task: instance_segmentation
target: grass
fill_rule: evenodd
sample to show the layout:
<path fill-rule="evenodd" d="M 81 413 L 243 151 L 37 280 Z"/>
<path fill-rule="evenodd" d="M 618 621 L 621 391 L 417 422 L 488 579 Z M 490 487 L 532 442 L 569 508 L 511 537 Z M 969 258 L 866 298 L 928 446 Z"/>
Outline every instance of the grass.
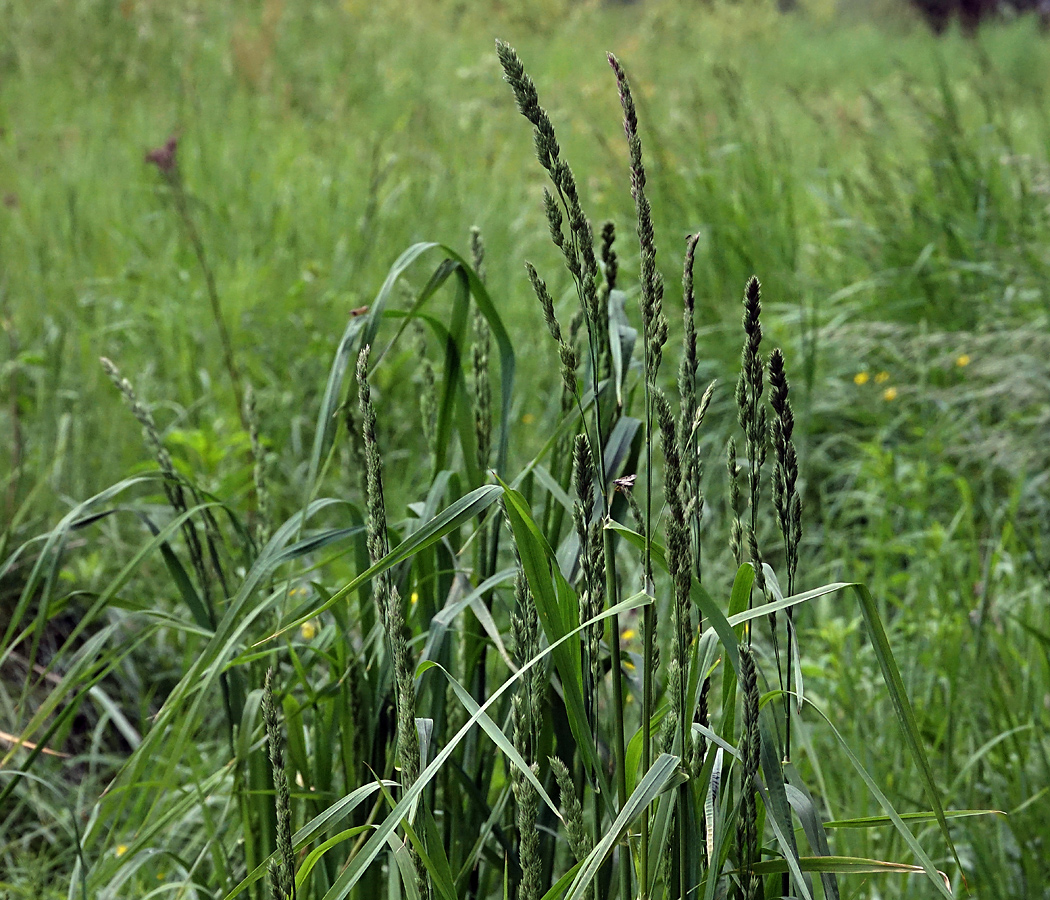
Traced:
<path fill-rule="evenodd" d="M 595 302 L 551 244 L 540 200 L 544 174 L 515 111 L 481 11 L 443 7 L 407 19 L 394 9 L 267 4 L 255 10 L 63 3 L 61 17 L 41 5 L 7 4 L 0 117 L 0 253 L 5 263 L 2 890 L 13 896 L 229 896 L 250 872 L 260 878 L 243 890 L 262 897 L 279 820 L 263 724 L 265 670 L 272 667 L 285 744 L 300 896 L 538 896 L 560 879 L 582 893 L 749 892 L 739 866 L 778 896 L 787 859 L 839 854 L 948 870 L 955 889 L 1032 897 L 1045 883 L 1045 737 L 1049 625 L 1045 611 L 1046 56 L 1033 22 L 990 28 L 972 43 L 893 20 L 771 14 L 723 6 L 703 16 L 670 5 L 571 10 L 558 26 L 541 3 L 499 22 L 538 84 L 588 217 L 614 220 L 626 317 L 616 327 L 649 333 L 659 319 L 635 236 L 628 151 L 604 50 L 613 47 L 631 75 L 669 323 L 666 362 L 655 376 L 643 342 L 615 362 L 599 315 L 573 331 L 576 294 Z M 804 507 L 798 586 L 863 582 L 871 595 L 818 591 L 797 612 L 799 670 L 788 659 L 784 614 L 773 646 L 765 612 L 752 621 L 755 686 L 736 688 L 753 567 L 746 436 L 738 430 L 744 502 L 730 506 L 724 471 L 746 279 L 763 278 L 765 344 L 785 347 Z M 684 510 L 665 469 L 655 394 L 675 392 L 681 338 L 681 253 L 693 233 L 698 365 L 693 390 L 718 378 L 696 445 L 702 461 L 704 565 L 689 587 L 710 630 L 697 641 L 660 561 L 682 574 Z M 353 369 L 363 342 L 384 467 L 389 555 L 368 539 Z M 159 473 L 97 357 L 112 357 L 151 410 L 177 479 Z M 579 360 L 577 396 L 567 392 L 524 269 L 528 258 L 549 286 L 560 328 Z M 185 210 L 214 275 L 216 305 L 173 189 L 143 155 L 178 133 Z M 837 888 L 849 896 L 924 894 L 938 889 L 926 875 L 845 874 Z M 751 770 L 724 748 L 722 756 L 690 749 L 692 708 L 712 732 L 763 772 L 755 826 L 740 791 Z M 260 444 L 252 444 L 224 361 L 216 307 L 255 396 Z M 935 819 L 835 828 L 834 821 L 945 809 L 1002 809 L 1010 815 L 951 819 L 954 852 Z M 776 515 L 763 483 L 754 507 L 758 547 L 789 593 Z M 592 500 L 572 499 L 572 435 L 587 435 L 581 460 L 610 464 Z M 404 602 L 408 687 L 395 662 L 398 628 L 371 579 L 384 569 Z M 424 729 L 416 785 L 399 785 L 411 695 Z M 763 751 L 783 750 L 786 687 L 802 685 L 806 705 L 792 720 L 792 767 Z M 640 522 L 610 477 L 637 473 Z M 623 380 L 621 408 L 609 388 L 588 400 L 594 370 Z M 478 224 L 486 255 L 469 263 L 468 228 Z M 395 257 L 429 239 L 395 284 Z M 651 526 L 655 605 L 645 602 Z M 812 879 L 812 892 L 832 896 L 831 880 Z M 638 319 L 639 291 L 656 318 Z"/>

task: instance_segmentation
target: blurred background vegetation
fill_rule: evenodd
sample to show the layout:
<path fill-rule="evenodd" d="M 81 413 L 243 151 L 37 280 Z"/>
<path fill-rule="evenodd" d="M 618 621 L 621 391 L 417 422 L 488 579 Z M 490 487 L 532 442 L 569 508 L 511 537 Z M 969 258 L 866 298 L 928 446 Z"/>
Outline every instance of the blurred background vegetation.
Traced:
<path fill-rule="evenodd" d="M 332 355 L 351 311 L 370 303 L 397 254 L 420 239 L 467 248 L 471 225 L 485 236 L 488 286 L 516 343 L 520 383 L 511 456 L 519 464 L 534 456 L 558 418 L 556 371 L 522 261 L 560 272 L 542 212 L 540 174 L 492 50 L 497 35 L 516 45 L 540 88 L 591 215 L 619 223 L 622 268 L 638 267 L 617 96 L 602 53 L 613 49 L 630 69 L 639 107 L 674 340 L 681 300 L 680 259 L 686 235 L 700 233 L 696 269 L 702 383 L 732 370 L 738 351 L 739 297 L 748 275 L 762 278 L 768 334 L 792 359 L 806 520 L 803 569 L 813 581 L 865 580 L 883 609 L 947 806 L 998 809 L 1010 816 L 952 825 L 969 882 L 985 897 L 1049 896 L 1050 823 L 1045 814 L 1050 773 L 1050 493 L 1050 403 L 1050 45 L 1037 16 L 1000 13 L 969 34 L 955 19 L 935 38 L 919 11 L 897 0 L 799 0 L 787 14 L 774 1 L 410 2 L 0 0 L 0 559 L 91 494 L 153 463 L 97 358 L 112 357 L 150 403 L 177 465 L 219 497 L 247 496 L 252 478 L 245 431 L 230 395 L 200 264 L 146 151 L 177 135 L 180 170 L 244 378 L 254 386 L 276 507 L 284 518 L 302 504 L 316 415 Z M 898 801 L 916 801 L 855 608 L 828 600 L 800 625 L 808 691 L 828 707 L 866 766 Z M 422 448 L 416 409 L 422 374 L 410 349 L 396 351 L 375 374 L 383 434 L 393 507 L 409 500 L 427 476 L 411 462 Z M 74 856 L 66 836 L 50 828 L 44 791 L 33 830 L 21 805 L 0 829 L 0 881 L 13 898 L 65 884 Z M 101 714 L 88 705 L 55 748 L 74 754 L 62 770 L 84 811 L 119 761 L 123 738 L 92 731 Z M 140 730 L 184 665 L 187 647 L 174 643 L 118 670 L 123 713 Z M 130 537 L 107 525 L 57 573 L 72 593 L 97 591 L 127 555 Z M 17 658 L 3 661 L 0 759 L 23 720 Z M 871 814 L 847 770 L 816 767 L 823 800 L 848 800 L 849 815 Z M 712 509 L 722 497 L 723 431 L 713 426 L 706 444 Z M 893 858 L 893 839 L 874 830 L 848 837 L 856 854 Z M 0 579 L 0 627 L 27 577 L 21 562 Z M 716 423 L 733 421 L 732 384 L 724 381 L 711 408 Z M 857 896 L 909 895 L 908 881 L 872 880 Z M 76 600 L 53 617 L 58 635 L 76 618 Z M 156 603 L 172 602 L 171 587 L 158 580 Z M 565 275 L 550 282 L 557 298 L 571 287 Z"/>

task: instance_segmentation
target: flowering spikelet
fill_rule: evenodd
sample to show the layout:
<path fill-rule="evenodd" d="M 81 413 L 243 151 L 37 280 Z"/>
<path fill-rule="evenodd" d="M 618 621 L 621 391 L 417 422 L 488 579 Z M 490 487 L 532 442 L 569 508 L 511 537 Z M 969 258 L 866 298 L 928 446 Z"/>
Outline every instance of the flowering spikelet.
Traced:
<path fill-rule="evenodd" d="M 576 794 L 569 771 L 563 762 L 558 757 L 550 757 L 550 764 L 559 788 L 561 810 L 566 828 L 566 835 L 571 852 L 577 861 L 585 859 L 593 847 L 592 838 L 585 825 L 582 806 Z M 594 891 L 593 882 L 584 895 L 588 900 L 592 900 Z"/>
<path fill-rule="evenodd" d="M 420 745 L 415 723 L 415 701 L 414 670 L 405 633 L 406 628 L 400 596 L 390 577 L 389 569 L 375 575 L 373 586 L 380 619 L 383 624 L 393 662 L 397 719 L 397 746 L 402 775 L 402 787 L 407 790 L 417 779 L 420 769 Z M 360 352 L 356 369 L 366 466 L 368 521 L 367 526 L 367 542 L 371 560 L 374 565 L 389 552 L 382 474 L 382 463 L 376 432 L 376 417 L 367 376 L 367 364 L 370 348 L 366 344 Z M 426 885 L 426 873 L 418 857 L 413 854 L 421 888 Z"/>
<path fill-rule="evenodd" d="M 695 297 L 693 279 L 693 266 L 696 246 L 700 235 L 694 235 L 687 240 L 683 274 L 683 349 L 679 372 L 680 416 L 680 440 L 685 463 L 685 477 L 691 496 L 694 483 L 698 484 L 695 432 L 691 429 L 698 409 L 696 377 L 697 361 L 697 337 L 695 325 Z"/>
<path fill-rule="evenodd" d="M 478 466 L 483 472 L 488 468 L 490 459 L 492 423 L 491 418 L 491 387 L 489 362 L 490 346 L 490 329 L 485 317 L 476 309 L 473 320 L 472 365 L 472 399 Z"/>
<path fill-rule="evenodd" d="M 575 395 L 577 390 L 576 369 L 578 360 L 575 349 L 564 338 L 555 311 L 553 301 L 545 283 L 531 263 L 526 262 L 526 270 L 535 293 L 540 303 L 548 330 L 558 346 L 561 366 L 561 375 L 564 391 L 570 395 Z"/>
<path fill-rule="evenodd" d="M 757 895 L 759 880 L 752 870 L 759 857 L 757 826 L 756 783 L 759 768 L 760 748 L 759 713 L 759 693 L 755 660 L 752 649 L 743 643 L 740 647 L 740 680 L 743 696 L 743 732 L 741 740 L 741 804 L 737 832 L 740 878 L 745 900 L 753 900 Z"/>
<path fill-rule="evenodd" d="M 762 338 L 761 313 L 761 291 L 757 278 L 751 277 L 745 287 L 743 324 L 746 337 L 742 353 L 741 370 L 736 393 L 739 423 L 744 432 L 748 469 L 750 523 L 746 531 L 748 552 L 755 574 L 755 586 L 762 595 L 766 594 L 766 583 L 757 535 L 758 512 L 761 484 L 761 470 L 764 463 L 767 449 L 766 409 L 760 402 L 764 389 L 764 367 L 760 351 Z M 775 615 L 770 615 L 774 646 L 779 661 L 779 653 L 776 640 Z M 750 643 L 751 631 L 748 627 L 748 639 Z"/>
<path fill-rule="evenodd" d="M 294 874 L 295 870 L 295 858 L 292 840 L 290 796 L 287 774 L 285 770 L 281 732 L 277 708 L 272 691 L 273 669 L 268 669 L 265 679 L 262 706 L 274 786 L 277 823 L 277 849 L 279 860 L 271 862 L 269 870 L 274 900 L 295 900 Z"/>
<path fill-rule="evenodd" d="M 665 463 L 665 494 L 669 514 L 667 526 L 667 561 L 674 589 L 674 638 L 672 642 L 672 674 L 675 685 L 671 700 L 672 706 L 678 717 L 683 740 L 683 751 L 687 759 L 691 732 L 685 719 L 684 686 L 683 678 L 688 669 L 688 649 L 692 639 L 690 592 L 692 578 L 688 527 L 681 495 L 682 481 L 681 459 L 674 419 L 667 401 L 660 390 L 654 390 L 653 398 L 661 434 Z"/>
<path fill-rule="evenodd" d="M 488 323 L 481 311 L 475 306 L 472 323 L 472 406 L 476 444 L 476 455 L 478 466 L 483 472 L 488 468 L 490 459 L 492 423 L 491 418 L 491 386 L 489 362 L 491 332 Z M 470 234 L 472 265 L 480 281 L 485 282 L 484 256 L 485 252 L 480 230 L 472 226 Z"/>
<path fill-rule="evenodd" d="M 143 429 L 143 434 L 164 476 L 163 488 L 170 506 L 176 514 L 183 515 L 189 510 L 181 480 L 175 469 L 172 457 L 163 443 L 151 412 L 139 399 L 130 382 L 122 376 L 115 364 L 103 356 L 100 361 L 103 368 L 121 393 L 130 410 Z M 203 548 L 195 524 L 189 519 L 185 519 L 181 529 L 187 545 L 191 561 L 207 609 L 211 608 L 211 580 L 207 574 Z"/>
<path fill-rule="evenodd" d="M 771 392 L 770 402 L 775 414 L 771 429 L 775 458 L 773 478 L 773 498 L 779 527 L 784 537 L 787 567 L 789 595 L 794 593 L 794 581 L 798 558 L 798 548 L 801 536 L 801 499 L 796 489 L 798 470 L 797 454 L 792 440 L 794 419 L 788 395 L 789 389 L 782 351 L 778 348 L 771 353 L 769 364 L 769 372 Z"/>
<path fill-rule="evenodd" d="M 589 443 L 585 435 L 576 436 L 574 444 L 574 462 L 573 481 L 578 500 L 573 507 L 573 518 L 579 543 L 579 556 L 581 573 L 579 598 L 581 622 L 591 619 L 601 611 L 604 595 L 604 552 L 600 522 L 591 522 L 591 516 L 594 506 L 594 474 Z M 602 625 L 598 623 L 585 629 L 585 658 L 589 661 L 587 700 L 593 723 L 595 696 L 599 676 L 600 646 Z"/>
<path fill-rule="evenodd" d="M 512 773 L 512 789 L 517 809 L 517 822 L 519 837 L 519 860 L 522 876 L 517 895 L 518 900 L 536 900 L 541 892 L 541 863 L 538 832 L 536 828 L 538 812 L 538 796 L 536 790 L 519 769 L 515 768 Z M 542 705 L 541 668 L 535 666 L 526 673 L 512 702 L 513 736 L 514 747 L 522 758 L 531 762 L 533 772 L 538 775 L 538 768 L 533 760 L 539 737 L 539 711 Z M 523 571 L 519 564 L 515 586 L 516 607 L 510 618 L 517 666 L 523 666 L 539 652 L 539 622 L 536 608 Z"/>
<path fill-rule="evenodd" d="M 739 568 L 743 561 L 743 526 L 739 516 L 739 505 L 740 493 L 739 482 L 740 470 L 737 455 L 736 440 L 731 436 L 727 443 L 726 462 L 729 486 L 729 511 L 731 515 L 730 547 L 736 564 Z"/>
<path fill-rule="evenodd" d="M 693 280 L 693 265 L 699 235 L 687 239 L 685 260 L 683 270 L 683 350 L 679 373 L 680 414 L 679 419 L 679 443 L 683 458 L 683 490 L 686 513 L 690 528 L 691 548 L 695 575 L 699 581 L 701 574 L 700 528 L 704 507 L 704 498 L 700 488 L 703 469 L 699 454 L 698 433 L 711 401 L 714 385 L 713 381 L 698 402 L 696 377 L 697 363 L 697 337 L 695 325 L 695 296 Z"/>
<path fill-rule="evenodd" d="M 794 419 L 788 395 L 789 389 L 782 351 L 778 348 L 771 353 L 769 364 L 769 374 L 771 390 L 770 402 L 775 414 L 771 428 L 775 459 L 773 478 L 773 497 L 778 524 L 784 539 L 788 595 L 795 594 L 795 578 L 802 527 L 801 518 L 801 499 L 796 489 L 798 470 L 797 454 L 792 440 Z M 787 656 L 786 667 L 789 690 L 793 688 L 793 659 L 795 640 L 792 607 L 786 611 L 787 621 Z M 791 718 L 790 702 L 787 706 L 785 736 L 785 758 L 791 759 Z"/>
<path fill-rule="evenodd" d="M 490 462 L 492 425 L 491 414 L 491 386 L 489 362 L 491 333 L 488 323 L 480 309 L 475 308 L 473 317 L 472 364 L 472 401 L 478 465 L 482 472 L 486 471 Z M 485 252 L 480 230 L 472 226 L 470 242 L 473 268 L 481 281 L 485 280 L 484 260 Z"/>
<path fill-rule="evenodd" d="M 537 159 L 550 176 L 556 195 L 545 192 L 544 203 L 552 238 L 565 257 L 567 267 L 575 280 L 581 303 L 590 325 L 598 322 L 600 306 L 596 281 L 598 270 L 591 227 L 583 212 L 574 175 L 566 162 L 560 158 L 560 150 L 550 118 L 539 102 L 535 86 L 514 49 L 502 41 L 496 41 L 497 52 L 506 80 L 513 92 L 520 112 L 534 126 L 534 142 Z M 559 202 L 568 219 L 568 238 L 562 233 L 562 213 Z"/>
<path fill-rule="evenodd" d="M 432 462 L 436 458 L 437 450 L 437 427 L 438 405 L 435 368 L 432 361 L 428 355 L 425 334 L 421 327 L 418 332 L 417 351 L 421 369 L 422 381 L 419 400 L 422 432 Z"/>
<path fill-rule="evenodd" d="M 661 391 L 654 391 L 654 404 L 661 433 L 665 464 L 665 492 L 669 515 L 667 530 L 668 567 L 675 587 L 675 608 L 679 617 L 676 621 L 677 637 L 683 644 L 691 640 L 691 628 L 689 620 L 689 593 L 691 581 L 691 564 L 687 523 L 682 495 L 682 473 L 681 456 L 674 419 L 669 404 Z"/>
<path fill-rule="evenodd" d="M 662 351 L 667 339 L 667 321 L 662 312 L 663 280 L 656 267 L 656 249 L 650 202 L 645 193 L 646 175 L 642 159 L 642 149 L 635 106 L 626 74 L 616 57 L 609 53 L 608 60 L 616 76 L 624 119 L 624 128 L 629 147 L 632 196 L 635 202 L 641 262 L 640 280 L 646 381 L 655 385 L 662 358 Z"/>
<path fill-rule="evenodd" d="M 601 256 L 606 288 L 610 292 L 616 288 L 618 272 L 618 259 L 613 247 L 615 240 L 615 226 L 612 221 L 608 221 L 603 224 L 601 235 Z"/>
<path fill-rule="evenodd" d="M 514 644 L 514 655 L 519 666 L 523 666 L 540 653 L 540 635 L 538 615 L 533 597 L 520 564 L 515 584 L 516 607 L 511 616 L 511 627 Z M 533 757 L 539 737 L 539 724 L 542 718 L 537 713 L 543 707 L 545 686 L 542 666 L 534 666 L 523 676 L 521 693 L 525 701 L 524 712 L 526 716 L 524 721 L 515 720 L 515 729 L 522 728 L 520 747 L 516 736 L 516 748 L 525 759 Z"/>
<path fill-rule="evenodd" d="M 511 787 L 517 807 L 517 823 L 519 835 L 519 861 L 522 872 L 522 878 L 518 887 L 517 900 L 537 900 L 542 892 L 542 862 L 540 856 L 539 833 L 536 827 L 538 811 L 538 796 L 536 790 L 523 774 L 516 770 Z M 530 766 L 534 774 L 538 775 L 540 768 L 534 763 Z M 515 705 L 521 697 L 514 697 Z"/>

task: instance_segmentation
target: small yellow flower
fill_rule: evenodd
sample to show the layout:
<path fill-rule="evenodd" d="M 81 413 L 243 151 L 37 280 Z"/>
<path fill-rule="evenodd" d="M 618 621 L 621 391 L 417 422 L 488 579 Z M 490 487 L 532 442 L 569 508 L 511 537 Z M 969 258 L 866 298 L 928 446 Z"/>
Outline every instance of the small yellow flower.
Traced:
<path fill-rule="evenodd" d="M 625 660 L 623 663 L 623 667 L 630 671 L 634 671 L 636 668 L 635 664 L 630 660 Z"/>
<path fill-rule="evenodd" d="M 895 387 L 889 387 L 883 392 L 882 396 L 885 401 L 892 401 L 897 398 L 898 392 Z"/>
<path fill-rule="evenodd" d="M 413 591 L 410 597 L 410 601 L 412 605 L 418 604 L 419 599 L 419 595 L 417 591 Z"/>
<path fill-rule="evenodd" d="M 525 413 L 521 419 L 522 423 L 526 425 L 530 425 L 534 423 L 537 417 L 532 413 Z"/>
<path fill-rule="evenodd" d="M 633 639 L 636 635 L 636 631 L 632 628 L 625 628 L 621 633 L 621 638 L 625 641 L 629 641 Z"/>
<path fill-rule="evenodd" d="M 889 380 L 890 376 L 888 372 L 884 371 L 880 371 L 875 377 L 875 382 L 878 384 L 883 384 Z"/>
<path fill-rule="evenodd" d="M 857 385 L 863 385 L 867 383 L 869 379 L 869 374 L 865 371 L 861 371 L 854 375 L 853 381 Z"/>
<path fill-rule="evenodd" d="M 956 366 L 961 368 L 969 365 L 971 361 L 971 357 L 965 353 L 958 356 L 956 360 Z"/>
<path fill-rule="evenodd" d="M 127 845 L 119 844 L 115 850 L 115 856 L 120 857 L 126 853 L 128 849 Z"/>
<path fill-rule="evenodd" d="M 317 628 L 316 624 L 313 620 L 309 620 L 301 625 L 300 630 L 302 638 L 308 641 L 313 639 L 317 633 Z"/>

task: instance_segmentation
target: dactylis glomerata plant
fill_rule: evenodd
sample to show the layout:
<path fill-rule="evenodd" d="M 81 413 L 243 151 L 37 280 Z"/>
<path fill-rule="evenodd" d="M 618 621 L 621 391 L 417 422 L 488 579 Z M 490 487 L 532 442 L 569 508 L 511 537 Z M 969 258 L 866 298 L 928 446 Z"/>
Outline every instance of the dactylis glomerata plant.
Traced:
<path fill-rule="evenodd" d="M 482 238 L 474 233 L 470 262 L 443 244 L 417 244 L 401 254 L 371 305 L 354 311 L 340 342 L 321 404 L 299 512 L 276 525 L 254 405 L 246 403 L 256 488 L 250 513 L 204 493 L 174 464 L 147 409 L 110 363 L 106 365 L 144 428 L 161 468 L 157 475 L 133 477 L 75 508 L 47 538 L 4 638 L 7 647 L 35 596 L 46 610 L 56 583 L 50 576 L 73 531 L 126 508 L 106 505 L 132 486 L 160 482 L 169 510 L 155 523 L 157 504 L 138 510 L 150 540 L 85 614 L 77 630 L 87 629 L 153 551 L 159 552 L 188 618 L 140 610 L 150 629 L 178 627 L 192 652 L 182 673 L 79 836 L 81 893 L 105 896 L 175 878 L 182 896 L 262 897 L 268 872 L 274 898 L 569 898 L 838 898 L 840 874 L 920 872 L 943 897 L 950 893 L 929 855 L 848 747 L 842 750 L 915 857 L 906 863 L 832 856 L 819 807 L 794 766 L 792 734 L 820 711 L 805 699 L 794 614 L 806 601 L 848 588 L 858 600 L 930 812 L 950 848 L 946 820 L 877 608 L 862 585 L 833 584 L 798 592 L 803 507 L 785 356 L 764 350 L 759 282 L 751 278 L 744 290 L 744 347 L 736 397 L 743 453 L 732 436 L 714 477 L 728 473 L 728 523 L 723 537 L 705 523 L 703 431 L 715 387 L 700 392 L 693 264 L 698 237 L 685 243 L 682 349 L 676 392 L 661 371 L 669 335 L 637 115 L 626 72 L 610 55 L 622 105 L 638 225 L 640 323 L 632 325 L 611 223 L 595 233 L 536 88 L 512 47 L 498 43 L 498 57 L 521 112 L 533 127 L 536 156 L 551 180 L 542 197 L 551 238 L 563 257 L 579 308 L 566 316 L 539 270 L 525 264 L 559 361 L 560 385 L 549 403 L 549 433 L 540 453 L 517 473 L 508 472 L 516 354 L 484 281 Z M 443 355 L 422 364 L 420 422 L 429 474 L 400 486 L 414 500 L 392 521 L 384 492 L 383 392 L 373 390 L 375 369 L 406 332 L 438 345 Z M 407 310 L 387 309 L 396 283 L 424 254 L 442 256 Z M 77 656 L 84 671 L 104 673 L 130 649 L 107 655 L 104 633 Z M 149 811 L 147 826 L 125 835 L 129 805 Z M 452 287 L 449 313 L 434 316 L 429 307 L 445 284 Z M 44 725 L 41 715 L 22 730 L 27 741 Z M 728 578 L 711 560 L 734 559 Z M 20 782 L 2 785 L 1 804 Z"/>

